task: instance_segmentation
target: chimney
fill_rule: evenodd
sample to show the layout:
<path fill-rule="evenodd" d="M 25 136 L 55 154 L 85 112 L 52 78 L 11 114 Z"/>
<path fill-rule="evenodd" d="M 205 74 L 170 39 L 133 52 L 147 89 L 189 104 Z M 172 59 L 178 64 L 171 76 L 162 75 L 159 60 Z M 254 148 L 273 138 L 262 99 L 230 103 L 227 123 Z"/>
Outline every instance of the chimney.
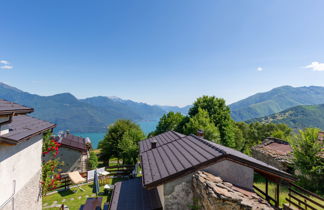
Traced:
<path fill-rule="evenodd" d="M 67 135 L 70 134 L 70 130 L 66 130 L 66 133 Z"/>
<path fill-rule="evenodd" d="M 154 140 L 152 141 L 151 142 L 151 149 L 152 149 L 156 148 L 157 142 L 158 141 Z"/>
<path fill-rule="evenodd" d="M 198 130 L 197 132 L 197 136 L 203 138 L 204 136 L 204 131 L 202 130 Z"/>

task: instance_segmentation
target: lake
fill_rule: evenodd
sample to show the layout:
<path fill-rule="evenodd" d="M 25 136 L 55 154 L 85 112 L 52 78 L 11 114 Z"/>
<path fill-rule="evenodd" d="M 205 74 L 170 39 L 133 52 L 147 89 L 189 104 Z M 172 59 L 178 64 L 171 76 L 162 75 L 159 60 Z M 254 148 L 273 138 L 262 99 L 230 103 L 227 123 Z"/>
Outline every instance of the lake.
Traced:
<path fill-rule="evenodd" d="M 106 133 L 73 133 L 73 135 L 80 136 L 86 138 L 84 137 L 88 137 L 91 139 L 92 145 L 93 148 L 97 148 L 98 146 L 99 141 L 103 139 L 105 134 Z M 155 130 L 157 123 L 158 125 L 158 120 L 154 121 L 144 121 L 136 122 L 141 128 L 144 132 L 146 134 L 147 134 Z"/>

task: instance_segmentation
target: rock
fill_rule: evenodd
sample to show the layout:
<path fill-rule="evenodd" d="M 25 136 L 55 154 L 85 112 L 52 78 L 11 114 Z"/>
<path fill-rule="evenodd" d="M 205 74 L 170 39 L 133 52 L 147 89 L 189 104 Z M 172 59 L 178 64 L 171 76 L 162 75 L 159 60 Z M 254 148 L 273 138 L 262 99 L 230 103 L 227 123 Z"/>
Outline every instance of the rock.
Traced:
<path fill-rule="evenodd" d="M 229 182 L 224 182 L 221 178 L 208 173 L 199 171 L 193 175 L 193 182 L 192 180 L 194 195 L 194 200 L 196 200 L 196 206 L 200 206 L 200 209 L 209 210 L 217 209 L 228 210 L 244 210 L 265 209 L 263 210 L 273 209 L 268 203 L 256 194 L 250 192 L 244 194 L 235 187 Z M 261 198 L 262 202 L 259 202 Z"/>

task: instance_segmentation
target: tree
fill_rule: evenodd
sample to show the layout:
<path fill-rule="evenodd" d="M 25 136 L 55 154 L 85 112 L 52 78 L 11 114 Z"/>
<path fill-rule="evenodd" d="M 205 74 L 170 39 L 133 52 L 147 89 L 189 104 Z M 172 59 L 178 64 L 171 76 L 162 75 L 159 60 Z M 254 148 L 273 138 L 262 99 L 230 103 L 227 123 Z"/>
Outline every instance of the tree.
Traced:
<path fill-rule="evenodd" d="M 95 152 L 93 151 L 90 152 L 89 163 L 90 169 L 94 169 L 97 168 L 98 164 L 98 158 Z"/>
<path fill-rule="evenodd" d="M 308 129 L 298 131 L 300 133 L 296 135 L 290 139 L 290 143 L 293 149 L 293 161 L 295 169 L 299 179 L 300 185 L 310 190 L 317 191 L 320 193 L 324 192 L 323 186 L 320 184 L 324 182 L 324 159 L 321 155 L 323 146 L 323 141 L 318 140 L 319 129 L 313 128 L 306 128 Z"/>
<path fill-rule="evenodd" d="M 124 133 L 122 140 L 119 142 L 118 147 L 119 149 L 124 163 L 129 164 L 135 164 L 137 161 L 139 150 L 138 141 L 139 141 L 145 138 L 145 137 L 144 133 L 140 130 L 136 129 L 131 129 Z"/>
<path fill-rule="evenodd" d="M 170 112 L 166 114 L 165 114 L 161 117 L 159 122 L 157 126 L 155 131 L 154 131 L 153 135 L 157 135 L 165 132 L 168 131 L 174 130 L 178 132 L 181 127 L 181 123 L 184 121 L 185 117 L 181 113 L 177 112 L 178 113 Z"/>
<path fill-rule="evenodd" d="M 196 134 L 198 130 L 203 130 L 204 132 L 204 138 L 213 142 L 218 143 L 220 142 L 220 135 L 218 129 L 214 124 L 212 120 L 209 117 L 209 115 L 207 111 L 200 108 L 199 107 L 198 111 L 199 112 L 188 120 L 190 121 L 186 123 L 184 127 L 184 133 L 188 135 L 191 134 Z"/>
<path fill-rule="evenodd" d="M 211 120 L 213 121 L 215 125 L 218 129 L 220 134 L 220 143 L 226 146 L 233 147 L 235 147 L 233 127 L 234 122 L 231 117 L 230 114 L 230 110 L 228 106 L 226 106 L 225 101 L 224 99 L 213 97 L 215 96 L 204 96 L 197 99 L 189 111 L 189 116 L 191 117 L 195 116 L 198 112 L 199 108 L 207 111 Z"/>
<path fill-rule="evenodd" d="M 100 158 L 104 161 L 105 165 L 109 163 L 109 159 L 113 157 L 118 158 L 116 159 L 122 158 L 122 153 L 120 149 L 120 143 L 125 137 L 125 133 L 130 132 L 132 132 L 140 134 L 134 138 L 134 142 L 135 140 L 137 141 L 142 140 L 145 136 L 143 132 L 140 127 L 136 124 L 129 120 L 117 120 L 117 121 L 108 127 L 108 129 L 107 133 L 104 138 L 99 144 L 99 148 L 101 149 L 101 156 Z"/>

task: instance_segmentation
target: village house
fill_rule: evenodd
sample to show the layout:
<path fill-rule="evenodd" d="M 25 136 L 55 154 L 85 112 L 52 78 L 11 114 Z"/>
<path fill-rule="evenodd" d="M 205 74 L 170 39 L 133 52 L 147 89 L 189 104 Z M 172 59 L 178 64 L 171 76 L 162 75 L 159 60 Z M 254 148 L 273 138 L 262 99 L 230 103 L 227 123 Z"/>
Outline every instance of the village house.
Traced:
<path fill-rule="evenodd" d="M 279 206 L 279 190 L 278 186 L 280 181 L 284 180 L 289 182 L 294 180 L 293 176 L 254 158 L 248 156 L 242 153 L 224 146 L 206 140 L 202 137 L 194 135 L 187 136 L 173 131 L 169 131 L 140 142 L 140 155 L 142 171 L 142 177 L 117 183 L 113 192 L 110 209 L 115 210 L 140 209 L 191 209 L 196 207 L 203 209 L 272 209 L 268 202 L 257 195 L 254 191 L 253 181 L 254 177 L 254 173 L 258 173 L 272 180 L 277 180 L 276 205 Z"/>
<path fill-rule="evenodd" d="M 61 172 L 70 172 L 74 171 L 85 172 L 89 170 L 89 166 L 88 161 L 90 156 L 89 152 L 91 148 L 91 142 L 89 138 L 84 138 L 77 136 L 73 135 L 68 131 L 64 131 L 66 132 L 60 132 L 60 134 L 56 136 L 55 140 L 61 144 L 59 148 L 59 152 L 57 156 L 54 158 L 57 158 L 64 163 L 61 167 L 60 165 Z M 44 155 L 44 160 L 49 160 L 47 159 L 53 157 L 49 155 Z"/>
<path fill-rule="evenodd" d="M 262 143 L 251 148 L 252 156 L 255 158 L 264 162 L 281 170 L 291 173 L 294 171 L 291 167 L 292 159 L 292 148 L 289 143 L 283 140 L 276 138 L 269 137 L 269 138 L 264 139 Z"/>
<path fill-rule="evenodd" d="M 30 209 L 37 210 L 42 209 L 42 202 L 40 180 L 41 182 L 42 149 L 42 141 L 43 133 L 53 129 L 55 124 L 43 121 L 27 115 L 26 114 L 33 112 L 33 109 L 0 99 L 0 209 L 8 210 L 17 209 Z"/>

